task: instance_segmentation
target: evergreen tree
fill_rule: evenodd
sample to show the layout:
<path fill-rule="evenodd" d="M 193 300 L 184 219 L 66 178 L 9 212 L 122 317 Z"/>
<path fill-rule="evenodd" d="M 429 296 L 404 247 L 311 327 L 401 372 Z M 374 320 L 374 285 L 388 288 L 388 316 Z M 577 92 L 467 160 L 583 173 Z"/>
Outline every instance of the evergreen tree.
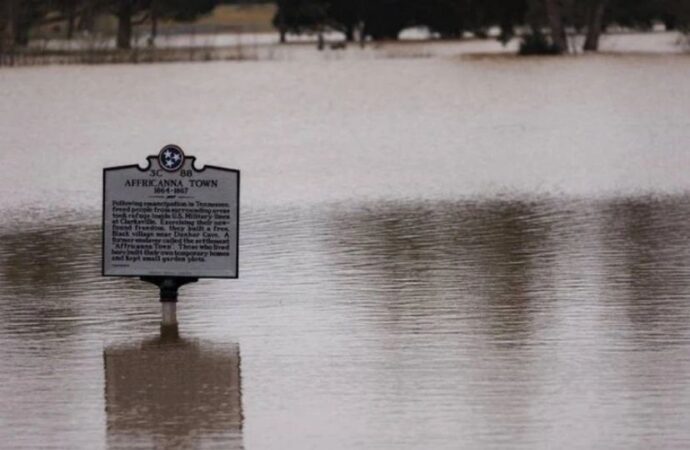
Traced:
<path fill-rule="evenodd" d="M 274 26 L 280 31 L 281 37 L 281 42 L 285 42 L 287 32 L 300 34 L 306 31 L 312 31 L 321 30 L 325 25 L 327 17 L 327 10 L 328 4 L 323 0 L 277 0 L 277 10 L 273 20 Z"/>

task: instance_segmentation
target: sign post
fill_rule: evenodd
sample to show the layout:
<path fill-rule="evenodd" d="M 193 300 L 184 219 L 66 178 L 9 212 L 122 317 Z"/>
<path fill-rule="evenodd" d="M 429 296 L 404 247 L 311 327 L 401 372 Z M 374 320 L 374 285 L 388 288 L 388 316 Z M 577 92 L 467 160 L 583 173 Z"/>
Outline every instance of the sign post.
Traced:
<path fill-rule="evenodd" d="M 133 165 L 105 168 L 103 174 L 103 246 L 102 275 L 108 276 L 138 277 L 159 287 L 162 306 L 162 325 L 176 326 L 176 305 L 179 287 L 202 278 L 238 278 L 239 248 L 239 198 L 240 174 L 238 170 L 208 165 L 200 169 L 194 166 L 195 157 L 185 155 L 181 148 L 175 145 L 167 145 L 156 155 L 149 156 L 146 169 Z"/>

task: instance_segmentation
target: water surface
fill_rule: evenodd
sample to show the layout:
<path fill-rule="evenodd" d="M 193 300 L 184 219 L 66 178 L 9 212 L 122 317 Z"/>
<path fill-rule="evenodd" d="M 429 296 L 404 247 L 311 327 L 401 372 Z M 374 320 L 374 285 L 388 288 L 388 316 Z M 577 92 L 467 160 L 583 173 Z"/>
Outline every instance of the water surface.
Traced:
<path fill-rule="evenodd" d="M 0 442 L 11 448 L 125 448 L 175 445 L 202 448 L 524 448 L 686 448 L 690 442 L 690 204 L 688 176 L 687 58 L 595 57 L 530 61 L 437 59 L 338 62 L 27 68 L 0 72 L 0 166 L 4 169 L 0 226 Z M 100 274 L 101 167 L 138 162 L 171 141 L 207 162 L 243 169 L 240 280 L 207 280 L 183 288 L 179 308 L 180 340 L 168 346 L 158 338 L 159 307 L 155 288 L 133 279 L 103 278 Z M 165 386 L 184 393 L 172 401 Z"/>

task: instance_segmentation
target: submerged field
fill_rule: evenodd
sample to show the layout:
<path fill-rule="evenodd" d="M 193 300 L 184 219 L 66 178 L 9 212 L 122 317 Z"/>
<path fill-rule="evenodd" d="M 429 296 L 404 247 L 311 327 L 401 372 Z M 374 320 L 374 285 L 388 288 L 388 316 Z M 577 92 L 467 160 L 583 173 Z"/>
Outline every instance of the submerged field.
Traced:
<path fill-rule="evenodd" d="M 0 164 L 4 189 L 0 204 L 0 441 L 9 447 L 50 448 L 213 447 L 259 449 L 344 448 L 683 448 L 690 439 L 690 307 L 690 199 L 688 114 L 690 57 L 667 55 L 602 55 L 560 58 L 462 57 L 451 44 L 427 45 L 430 54 L 401 53 L 385 58 L 363 52 L 299 53 L 261 61 L 172 64 L 28 67 L 0 71 Z M 206 163 L 242 170 L 240 280 L 205 280 L 182 290 L 179 312 L 184 342 L 161 350 L 156 337 L 160 308 L 155 290 L 136 280 L 104 279 L 100 273 L 102 167 L 140 163 L 170 142 Z M 149 384 L 149 365 L 180 368 L 174 386 L 182 392 L 176 408 L 162 386 Z"/>
<path fill-rule="evenodd" d="M 50 199 L 50 205 L 98 207 L 97 184 L 102 166 L 141 161 L 166 143 L 175 142 L 204 161 L 221 161 L 244 168 L 247 184 L 244 194 L 247 202 L 313 202 L 365 198 L 448 198 L 505 193 L 588 195 L 605 195 L 684 191 L 690 184 L 685 172 L 686 144 L 690 138 L 686 110 L 690 89 L 685 81 L 690 59 L 683 56 L 600 55 L 551 59 L 430 57 L 422 59 L 402 57 L 390 59 L 306 59 L 237 63 L 84 66 L 25 68 L 0 71 L 0 149 L 0 162 L 8 169 L 4 177 L 14 195 L 3 196 L 0 205 L 25 205 Z"/>

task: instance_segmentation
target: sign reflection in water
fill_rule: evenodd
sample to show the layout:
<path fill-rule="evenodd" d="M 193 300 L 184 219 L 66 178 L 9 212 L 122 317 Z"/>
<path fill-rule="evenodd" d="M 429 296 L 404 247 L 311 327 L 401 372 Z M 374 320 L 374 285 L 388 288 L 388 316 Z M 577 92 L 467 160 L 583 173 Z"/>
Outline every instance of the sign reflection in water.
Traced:
<path fill-rule="evenodd" d="M 242 427 L 243 421 L 241 395 L 240 353 L 238 344 L 213 344 L 179 338 L 176 333 L 163 335 L 137 344 L 109 346 L 104 352 L 105 378 L 105 394 L 107 418 L 107 443 L 109 448 L 130 448 L 140 446 L 151 448 L 197 448 L 208 445 L 232 449 L 242 449 Z"/>

